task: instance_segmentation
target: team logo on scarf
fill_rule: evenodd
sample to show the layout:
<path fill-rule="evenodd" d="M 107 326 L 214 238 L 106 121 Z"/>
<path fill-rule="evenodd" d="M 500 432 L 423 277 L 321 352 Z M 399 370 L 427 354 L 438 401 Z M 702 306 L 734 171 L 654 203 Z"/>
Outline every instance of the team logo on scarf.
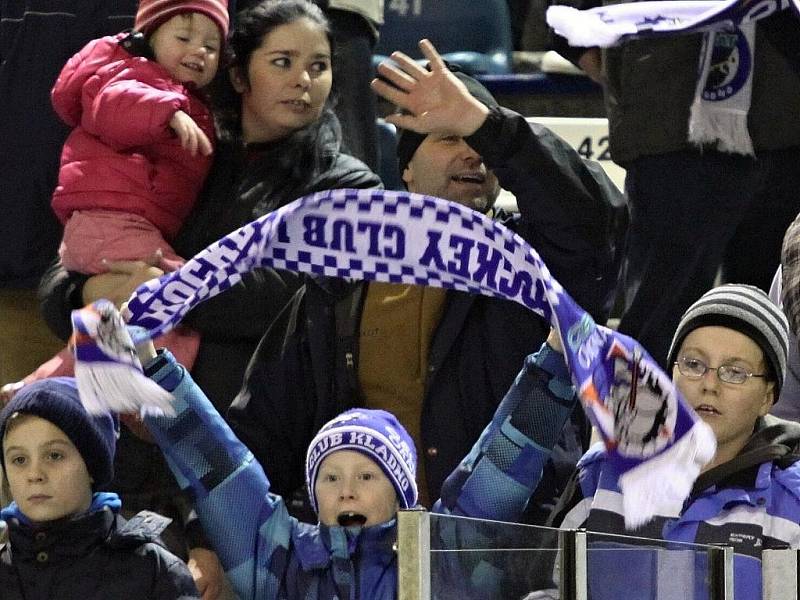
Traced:
<path fill-rule="evenodd" d="M 714 39 L 710 68 L 702 94 L 703 100 L 716 101 L 722 101 L 732 96 L 742 89 L 748 81 L 752 66 L 752 57 L 747 38 L 738 28 L 734 33 L 717 33 Z"/>
<path fill-rule="evenodd" d="M 754 150 L 748 126 L 748 116 L 752 98 L 754 45 L 756 41 L 756 22 L 791 7 L 800 16 L 800 0 L 721 0 L 703 1 L 664 0 L 623 3 L 581 11 L 565 6 L 554 6 L 547 9 L 547 22 L 559 34 L 565 37 L 571 46 L 586 47 L 608 47 L 620 44 L 626 40 L 703 33 L 703 44 L 700 56 L 695 95 L 691 105 L 687 141 L 699 147 L 712 147 L 721 152 L 753 156 Z"/>
<path fill-rule="evenodd" d="M 452 202 L 417 194 L 369 190 L 335 190 L 304 197 L 231 233 L 192 258 L 181 269 L 139 286 L 127 305 L 127 322 L 144 328 L 153 338 L 176 326 L 189 310 L 204 300 L 225 291 L 240 280 L 242 274 L 261 266 L 317 275 L 441 287 L 502 298 L 522 304 L 551 323 L 563 338 L 566 361 L 585 410 L 604 438 L 611 458 L 624 474 L 620 479 L 625 497 L 625 515 L 628 526 L 636 526 L 664 510 L 673 510 L 685 500 L 702 465 L 713 456 L 715 444 L 712 432 L 682 400 L 670 379 L 634 340 L 595 324 L 552 276 L 534 249 L 510 230 L 482 214 Z"/>

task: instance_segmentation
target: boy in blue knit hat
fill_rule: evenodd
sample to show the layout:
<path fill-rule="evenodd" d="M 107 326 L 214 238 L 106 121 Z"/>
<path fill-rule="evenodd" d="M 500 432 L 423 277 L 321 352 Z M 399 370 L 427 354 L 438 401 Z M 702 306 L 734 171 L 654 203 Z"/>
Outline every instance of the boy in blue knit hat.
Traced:
<path fill-rule="evenodd" d="M 418 495 L 416 479 L 416 453 L 412 439 L 392 413 L 380 410 L 354 409 L 345 412 L 325 425 L 310 443 L 306 459 L 306 481 L 311 503 L 321 522 L 327 524 L 371 526 L 392 520 L 399 507 L 408 508 L 416 506 Z"/>
<path fill-rule="evenodd" d="M 200 598 L 185 563 L 154 542 L 169 520 L 152 513 L 142 513 L 126 523 L 117 514 L 122 504 L 116 494 L 99 491 L 112 480 L 118 421 L 110 414 L 89 415 L 81 403 L 73 378 L 53 378 L 35 382 L 22 389 L 0 413 L 0 438 L 3 447 L 0 459 L 14 501 L 0 513 L 8 527 L 9 543 L 0 547 L 0 589 L 3 600 L 50 598 L 92 600 L 127 597 L 166 600 Z"/>
<path fill-rule="evenodd" d="M 388 412 L 363 408 L 349 409 L 325 425 L 312 440 L 306 455 L 306 479 L 311 500 L 320 522 L 314 526 L 291 517 L 282 498 L 271 493 L 269 480 L 252 454 L 236 437 L 188 373 L 166 349 L 157 355 L 150 343 L 138 349 L 146 374 L 174 396 L 175 417 L 146 417 L 145 422 L 164 453 L 179 484 L 196 498 L 195 508 L 239 598 L 243 600 L 360 598 L 374 600 L 397 598 L 396 515 L 398 508 L 413 508 L 417 502 L 416 466 L 418 460 L 412 439 L 395 417 Z M 537 383 L 528 372 L 531 356 L 470 453 L 446 481 L 434 512 L 506 521 L 518 520 L 539 480 L 543 465 L 575 403 L 573 391 L 562 386 L 552 394 L 528 393 Z M 467 576 L 461 582 L 470 586 L 469 597 L 486 597 Z"/>

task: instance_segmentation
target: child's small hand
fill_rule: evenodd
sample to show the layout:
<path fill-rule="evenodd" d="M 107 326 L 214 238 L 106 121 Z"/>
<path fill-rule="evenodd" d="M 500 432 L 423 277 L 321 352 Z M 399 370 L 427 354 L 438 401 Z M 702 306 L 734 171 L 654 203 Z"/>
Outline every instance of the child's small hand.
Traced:
<path fill-rule="evenodd" d="M 0 389 L 0 408 L 6 404 L 12 400 L 14 396 L 24 385 L 24 381 L 19 381 L 17 382 L 10 383 L 3 385 Z"/>
<path fill-rule="evenodd" d="M 224 572 L 223 568 L 217 556 L 213 551 L 201 548 L 193 548 L 189 550 L 189 558 L 187 565 L 198 589 L 200 591 L 202 600 L 214 600 L 220 597 L 223 590 Z"/>
<path fill-rule="evenodd" d="M 211 143 L 207 136 L 197 124 L 189 115 L 179 109 L 173 116 L 169 124 L 180 140 L 182 148 L 188 151 L 194 157 L 199 150 L 202 155 L 207 156 L 211 154 L 213 150 Z"/>
<path fill-rule="evenodd" d="M 547 339 L 547 343 L 552 349 L 561 354 L 564 354 L 563 346 L 559 335 L 557 331 L 552 327 Z"/>

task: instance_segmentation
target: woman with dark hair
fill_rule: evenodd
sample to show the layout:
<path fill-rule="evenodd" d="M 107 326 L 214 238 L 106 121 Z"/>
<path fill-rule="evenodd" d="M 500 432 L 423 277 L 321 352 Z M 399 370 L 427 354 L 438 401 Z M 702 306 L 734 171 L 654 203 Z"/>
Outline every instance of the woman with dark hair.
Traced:
<path fill-rule="evenodd" d="M 180 255 L 189 257 L 223 235 L 305 194 L 325 189 L 382 187 L 379 177 L 361 162 L 341 151 L 341 130 L 332 109 L 331 84 L 332 38 L 326 17 L 317 6 L 305 0 L 266 0 L 237 14 L 229 44 L 230 54 L 227 72 L 222 71 L 211 97 L 221 134 L 212 169 L 199 200 L 173 245 Z M 269 323 L 300 285 L 296 274 L 263 269 L 251 274 L 226 295 L 207 301 L 187 316 L 186 323 L 200 332 L 203 339 L 191 374 L 218 408 L 223 411 L 238 391 L 247 362 Z M 141 262 L 112 264 L 109 273 L 86 278 L 54 266 L 43 278 L 40 288 L 44 316 L 52 329 L 64 339 L 70 334 L 69 311 L 102 296 L 122 303 L 141 282 L 160 274 L 158 267 Z"/>
<path fill-rule="evenodd" d="M 327 20 L 319 8 L 306 0 L 267 0 L 238 13 L 229 42 L 230 54 L 227 72 L 222 68 L 212 95 L 220 133 L 211 171 L 196 205 L 173 244 L 180 256 L 190 257 L 214 241 L 241 226 L 304 195 L 333 188 L 382 188 L 381 180 L 365 164 L 341 151 L 341 131 L 331 108 L 332 39 Z M 184 321 L 201 334 L 201 341 L 192 376 L 222 415 L 239 390 L 249 360 L 266 328 L 300 285 L 297 274 L 261 268 L 248 275 L 230 291 L 200 305 Z M 123 428 L 116 479 L 109 488 L 123 496 L 126 507 L 134 511 L 155 507 L 169 513 L 184 526 L 178 533 L 186 540 L 190 557 L 203 557 L 207 562 L 197 568 L 214 576 L 216 562 L 202 548 L 209 548 L 192 513 L 187 512 L 178 487 L 166 488 L 167 470 L 157 450 Z M 109 264 L 109 272 L 89 277 L 67 272 L 57 263 L 44 275 L 39 289 L 45 320 L 63 340 L 70 336 L 70 311 L 103 296 L 121 305 L 141 282 L 161 274 L 157 257 L 150 261 Z"/>

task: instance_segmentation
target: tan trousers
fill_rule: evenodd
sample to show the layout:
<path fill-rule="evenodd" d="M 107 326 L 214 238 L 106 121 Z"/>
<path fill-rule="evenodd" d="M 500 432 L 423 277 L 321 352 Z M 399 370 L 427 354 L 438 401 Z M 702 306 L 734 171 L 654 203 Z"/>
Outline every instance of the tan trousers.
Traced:
<path fill-rule="evenodd" d="M 18 380 L 27 375 L 64 346 L 64 343 L 51 333 L 39 315 L 35 290 L 0 289 L 0 385 Z"/>
<path fill-rule="evenodd" d="M 51 333 L 39 315 L 35 290 L 0 289 L 0 385 L 22 379 L 65 345 Z M 10 499 L 5 494 L 5 484 L 0 491 L 0 501 L 4 507 Z"/>

